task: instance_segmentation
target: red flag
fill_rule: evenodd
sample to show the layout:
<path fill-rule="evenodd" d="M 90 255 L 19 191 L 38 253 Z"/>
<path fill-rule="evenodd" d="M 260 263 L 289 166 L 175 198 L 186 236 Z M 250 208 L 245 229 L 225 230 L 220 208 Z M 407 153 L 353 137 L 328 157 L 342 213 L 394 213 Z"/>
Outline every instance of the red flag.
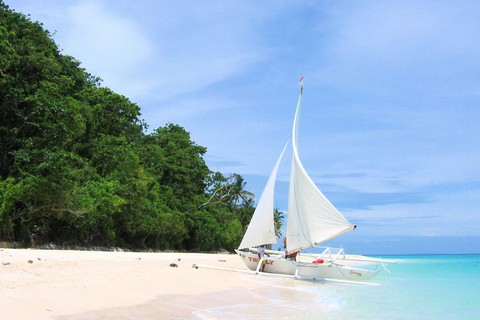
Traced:
<path fill-rule="evenodd" d="M 301 85 L 303 85 L 304 77 L 301 77 L 299 83 Z"/>

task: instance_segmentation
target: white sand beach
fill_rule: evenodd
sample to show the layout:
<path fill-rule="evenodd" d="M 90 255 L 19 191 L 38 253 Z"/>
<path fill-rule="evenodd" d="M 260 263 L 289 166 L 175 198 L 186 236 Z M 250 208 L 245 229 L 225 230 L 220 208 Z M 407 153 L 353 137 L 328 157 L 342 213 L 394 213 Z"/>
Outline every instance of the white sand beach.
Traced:
<path fill-rule="evenodd" d="M 233 254 L 161 253 L 113 252 L 61 250 L 0 249 L 0 319 L 140 319 L 144 318 L 161 319 L 196 319 L 195 311 L 243 303 L 261 304 L 263 300 L 250 294 L 251 290 L 261 290 L 267 286 L 259 282 L 243 280 L 242 273 L 222 270 L 191 268 L 195 264 L 247 270 L 239 257 Z M 179 267 L 169 267 L 173 262 Z"/>

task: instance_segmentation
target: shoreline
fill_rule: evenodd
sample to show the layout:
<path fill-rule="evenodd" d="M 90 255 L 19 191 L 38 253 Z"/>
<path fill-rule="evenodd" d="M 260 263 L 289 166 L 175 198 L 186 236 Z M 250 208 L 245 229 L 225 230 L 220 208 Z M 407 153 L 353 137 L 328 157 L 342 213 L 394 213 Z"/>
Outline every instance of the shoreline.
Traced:
<path fill-rule="evenodd" d="M 406 259 L 391 267 L 392 274 L 383 273 L 378 279 L 382 286 L 353 286 L 340 284 L 287 279 L 279 277 L 266 277 L 214 269 L 194 269 L 190 264 L 216 265 L 220 267 L 245 268 L 240 258 L 232 254 L 148 253 L 0 249 L 0 297 L 1 319 L 87 320 L 96 319 L 243 319 L 286 319 L 291 320 L 340 318 L 345 319 L 355 319 L 394 318 L 400 314 L 404 318 L 443 318 L 452 310 L 460 310 L 455 314 L 468 320 L 478 314 L 477 282 L 475 277 L 478 268 L 458 273 L 458 267 L 467 264 L 479 266 L 479 255 L 451 256 L 448 260 L 441 256 L 431 256 L 424 259 Z M 445 292 L 445 272 L 455 276 L 446 282 L 451 289 Z M 458 297 L 451 299 L 449 292 L 459 292 Z M 168 267 L 171 262 L 178 263 L 178 268 Z"/>
<path fill-rule="evenodd" d="M 83 314 L 88 319 L 104 319 L 109 317 L 118 310 L 123 310 L 128 313 L 148 315 L 163 318 L 196 318 L 194 311 L 206 307 L 212 308 L 241 303 L 257 303 L 246 291 L 267 287 L 269 285 L 243 279 L 239 273 L 223 270 L 191 268 L 193 264 L 204 265 L 235 269 L 247 269 L 237 254 L 222 254 L 167 252 L 161 253 L 137 252 L 63 250 L 39 249 L 18 249 L 0 248 L 0 308 L 5 319 L 71 319 Z M 171 303 L 180 298 L 191 305 Z M 231 299 L 217 299 L 231 295 Z M 215 299 L 208 299 L 209 295 L 218 297 Z M 163 314 L 154 316 L 158 311 Z M 171 268 L 172 263 L 177 266 Z M 238 299 L 233 298 L 238 294 Z M 110 316 L 104 314 L 110 312 Z"/>

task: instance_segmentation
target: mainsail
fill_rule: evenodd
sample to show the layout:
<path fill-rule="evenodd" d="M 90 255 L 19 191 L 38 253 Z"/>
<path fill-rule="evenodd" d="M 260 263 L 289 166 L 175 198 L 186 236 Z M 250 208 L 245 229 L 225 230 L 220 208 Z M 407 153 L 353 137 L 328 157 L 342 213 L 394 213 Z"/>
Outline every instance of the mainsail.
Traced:
<path fill-rule="evenodd" d="M 275 233 L 274 216 L 273 212 L 274 208 L 274 194 L 275 182 L 278 168 L 284 153 L 287 146 L 286 144 L 270 176 L 266 186 L 261 196 L 246 232 L 242 241 L 238 249 L 248 248 L 254 246 L 278 243 L 277 242 Z"/>
<path fill-rule="evenodd" d="M 292 159 L 289 192 L 287 226 L 286 232 L 287 242 L 287 252 L 293 252 L 305 249 L 338 236 L 354 229 L 356 227 L 346 220 L 343 216 L 318 189 L 306 172 L 299 158 L 297 145 L 298 135 L 298 126 L 303 90 L 302 85 L 297 105 L 292 134 Z"/>

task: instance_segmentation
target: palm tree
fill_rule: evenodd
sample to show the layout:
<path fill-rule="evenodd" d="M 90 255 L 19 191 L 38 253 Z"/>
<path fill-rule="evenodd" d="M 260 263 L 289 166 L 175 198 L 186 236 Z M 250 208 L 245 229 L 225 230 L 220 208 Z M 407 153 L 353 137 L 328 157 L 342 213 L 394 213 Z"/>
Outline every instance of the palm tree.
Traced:
<path fill-rule="evenodd" d="M 242 227 L 243 234 L 246 234 L 245 233 L 252 218 L 253 214 L 255 210 L 254 201 L 255 203 L 254 198 L 250 198 L 252 199 L 247 199 L 247 201 L 242 202 L 238 211 L 237 214 Z"/>
<path fill-rule="evenodd" d="M 277 238 L 279 238 L 283 236 L 283 232 L 282 229 L 284 221 L 284 213 L 278 210 L 280 209 L 276 208 L 274 210 L 274 220 L 275 234 Z"/>
<path fill-rule="evenodd" d="M 254 194 L 248 191 L 244 190 L 246 183 L 241 175 L 237 174 L 232 174 L 229 179 L 229 182 L 231 187 L 230 198 L 227 202 L 229 209 L 234 214 L 239 207 L 239 203 L 243 201 L 243 203 L 249 203 L 255 197 Z"/>
<path fill-rule="evenodd" d="M 215 204 L 219 204 L 226 205 L 229 211 L 234 214 L 241 205 L 243 203 L 248 203 L 253 201 L 255 197 L 254 194 L 248 191 L 244 190 L 246 183 L 241 175 L 237 174 L 232 174 L 227 178 L 218 172 L 211 175 L 210 176 L 207 182 L 206 192 L 210 194 L 209 199 L 197 208 L 200 209 L 205 206 Z"/>

